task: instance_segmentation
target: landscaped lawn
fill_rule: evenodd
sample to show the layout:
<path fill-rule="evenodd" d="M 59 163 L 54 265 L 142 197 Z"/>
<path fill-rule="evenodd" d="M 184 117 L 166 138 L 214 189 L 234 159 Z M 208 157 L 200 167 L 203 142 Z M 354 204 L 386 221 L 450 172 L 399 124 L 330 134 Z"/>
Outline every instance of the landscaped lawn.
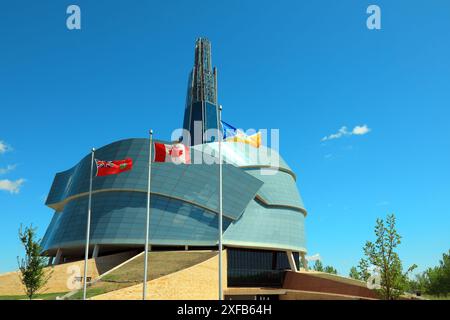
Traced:
<path fill-rule="evenodd" d="M 427 295 L 425 295 L 427 294 L 423 295 L 423 298 L 430 300 L 450 300 L 450 295 L 444 296 Z"/>
<path fill-rule="evenodd" d="M 68 292 L 63 292 L 59 293 L 48 293 L 38 294 L 32 299 L 37 300 L 55 300 L 57 296 L 62 296 L 66 294 Z M 28 300 L 28 297 L 25 295 L 10 295 L 6 296 L 0 296 L 0 300 Z"/>
<path fill-rule="evenodd" d="M 149 252 L 148 279 L 149 281 L 184 269 L 204 261 L 218 254 L 217 252 L 209 251 L 165 251 L 163 252 Z M 140 256 L 102 278 L 87 288 L 87 298 L 142 283 L 143 279 L 144 259 L 144 255 Z M 76 293 L 68 298 L 70 299 L 82 299 L 83 293 L 81 289 Z"/>

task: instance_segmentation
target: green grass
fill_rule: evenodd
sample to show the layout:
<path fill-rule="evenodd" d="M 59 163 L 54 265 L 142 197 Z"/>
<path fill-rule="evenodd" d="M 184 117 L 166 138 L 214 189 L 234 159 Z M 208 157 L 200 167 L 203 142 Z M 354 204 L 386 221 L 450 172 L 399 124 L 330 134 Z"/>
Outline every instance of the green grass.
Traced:
<path fill-rule="evenodd" d="M 153 280 L 189 267 L 204 261 L 216 255 L 216 252 L 204 251 L 166 251 L 162 252 L 149 252 L 149 258 L 148 271 L 147 276 L 148 280 Z M 123 266 L 112 272 L 87 288 L 87 296 L 88 298 L 105 293 L 128 287 L 142 283 L 144 276 L 144 255 L 142 255 Z M 82 299 L 82 289 L 69 298 L 72 299 Z"/>
<path fill-rule="evenodd" d="M 68 292 L 63 292 L 61 293 L 47 293 L 39 294 L 35 295 L 33 299 L 44 300 L 55 300 L 57 296 L 62 296 L 66 294 Z M 28 297 L 25 295 L 8 295 L 4 296 L 0 296 L 0 300 L 28 300 Z"/>
<path fill-rule="evenodd" d="M 87 295 L 86 293 L 87 298 L 89 298 L 98 295 L 108 292 L 107 289 L 108 288 L 97 287 L 95 288 L 91 287 L 87 289 Z M 69 298 L 72 300 L 81 300 L 83 297 L 83 291 L 81 290 Z"/>
<path fill-rule="evenodd" d="M 450 300 L 450 294 L 446 296 L 442 296 L 430 295 L 425 294 L 421 296 L 424 298 L 430 300 Z"/>

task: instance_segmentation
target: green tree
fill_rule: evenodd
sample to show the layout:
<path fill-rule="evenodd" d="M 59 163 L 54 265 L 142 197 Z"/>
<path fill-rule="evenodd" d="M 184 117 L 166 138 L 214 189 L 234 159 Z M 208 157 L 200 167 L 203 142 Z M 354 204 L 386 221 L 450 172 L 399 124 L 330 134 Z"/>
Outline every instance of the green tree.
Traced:
<path fill-rule="evenodd" d="M 313 268 L 316 271 L 323 272 L 324 270 L 324 268 L 322 262 L 320 260 L 316 260 L 314 265 Z"/>
<path fill-rule="evenodd" d="M 320 272 L 324 272 L 333 274 L 337 274 L 337 270 L 334 267 L 330 266 L 324 266 L 322 262 L 320 260 L 316 260 L 313 267 L 313 270 Z"/>
<path fill-rule="evenodd" d="M 378 268 L 381 276 L 381 288 L 377 291 L 382 299 L 390 300 L 397 299 L 404 291 L 408 285 L 408 273 L 415 269 L 416 265 L 411 266 L 404 274 L 401 261 L 396 251 L 401 242 L 401 237 L 396 230 L 396 219 L 394 214 L 387 215 L 386 222 L 382 219 L 377 219 L 375 228 L 376 242 L 367 241 L 364 247 L 365 258 L 361 259 L 360 264 L 360 274 L 364 280 L 367 280 L 368 270 L 368 266 L 371 265 Z"/>
<path fill-rule="evenodd" d="M 428 283 L 429 283 L 428 278 L 426 275 L 426 272 L 422 272 L 424 273 L 416 274 L 414 279 L 410 279 L 408 282 L 408 291 L 412 293 L 424 293 L 427 291 Z"/>
<path fill-rule="evenodd" d="M 365 281 L 366 281 L 369 279 L 370 275 L 369 268 L 369 264 L 367 260 L 363 258 L 361 258 L 359 262 L 358 268 L 359 272 L 359 276 L 360 280 Z"/>
<path fill-rule="evenodd" d="M 328 266 L 330 265 L 326 266 L 324 269 L 324 272 L 332 274 L 337 274 L 337 270 L 332 266 Z"/>
<path fill-rule="evenodd" d="M 19 230 L 19 238 L 25 249 L 25 257 L 21 259 L 17 257 L 20 273 L 20 277 L 21 281 L 25 287 L 25 292 L 30 300 L 45 286 L 51 274 L 46 275 L 45 269 L 47 258 L 40 256 L 42 249 L 40 245 L 40 240 L 36 240 L 36 229 L 31 226 L 24 229 L 23 231 L 22 225 Z"/>
<path fill-rule="evenodd" d="M 353 268 L 352 266 L 349 273 L 349 277 L 353 279 L 360 280 L 361 280 L 361 278 L 357 268 L 353 266 Z"/>
<path fill-rule="evenodd" d="M 440 259 L 439 265 L 435 267 L 427 269 L 424 274 L 425 279 L 425 289 L 426 293 L 433 295 L 442 296 L 440 295 L 446 296 L 450 294 L 450 249 L 448 253 L 444 253 L 441 261 Z"/>

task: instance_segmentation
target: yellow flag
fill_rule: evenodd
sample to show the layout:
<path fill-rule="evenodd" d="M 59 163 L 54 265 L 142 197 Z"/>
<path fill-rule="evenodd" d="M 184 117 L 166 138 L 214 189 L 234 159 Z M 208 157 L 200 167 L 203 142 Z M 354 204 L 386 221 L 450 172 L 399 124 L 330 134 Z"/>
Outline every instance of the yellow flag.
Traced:
<path fill-rule="evenodd" d="M 250 136 L 242 135 L 238 134 L 227 139 L 226 140 L 226 141 L 233 142 L 238 142 L 248 144 L 258 148 L 261 146 L 261 132 L 259 132 Z"/>

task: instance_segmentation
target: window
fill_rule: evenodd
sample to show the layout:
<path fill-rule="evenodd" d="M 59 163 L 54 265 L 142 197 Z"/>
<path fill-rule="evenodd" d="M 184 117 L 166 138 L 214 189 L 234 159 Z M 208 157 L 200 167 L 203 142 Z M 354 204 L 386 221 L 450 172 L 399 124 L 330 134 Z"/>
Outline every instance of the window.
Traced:
<path fill-rule="evenodd" d="M 282 251 L 273 251 L 227 248 L 228 276 L 228 285 L 231 287 L 241 286 L 242 287 L 262 286 L 273 287 L 282 287 L 285 271 L 290 268 L 286 253 Z M 298 264 L 298 253 L 294 253 L 294 257 L 297 264 Z"/>

